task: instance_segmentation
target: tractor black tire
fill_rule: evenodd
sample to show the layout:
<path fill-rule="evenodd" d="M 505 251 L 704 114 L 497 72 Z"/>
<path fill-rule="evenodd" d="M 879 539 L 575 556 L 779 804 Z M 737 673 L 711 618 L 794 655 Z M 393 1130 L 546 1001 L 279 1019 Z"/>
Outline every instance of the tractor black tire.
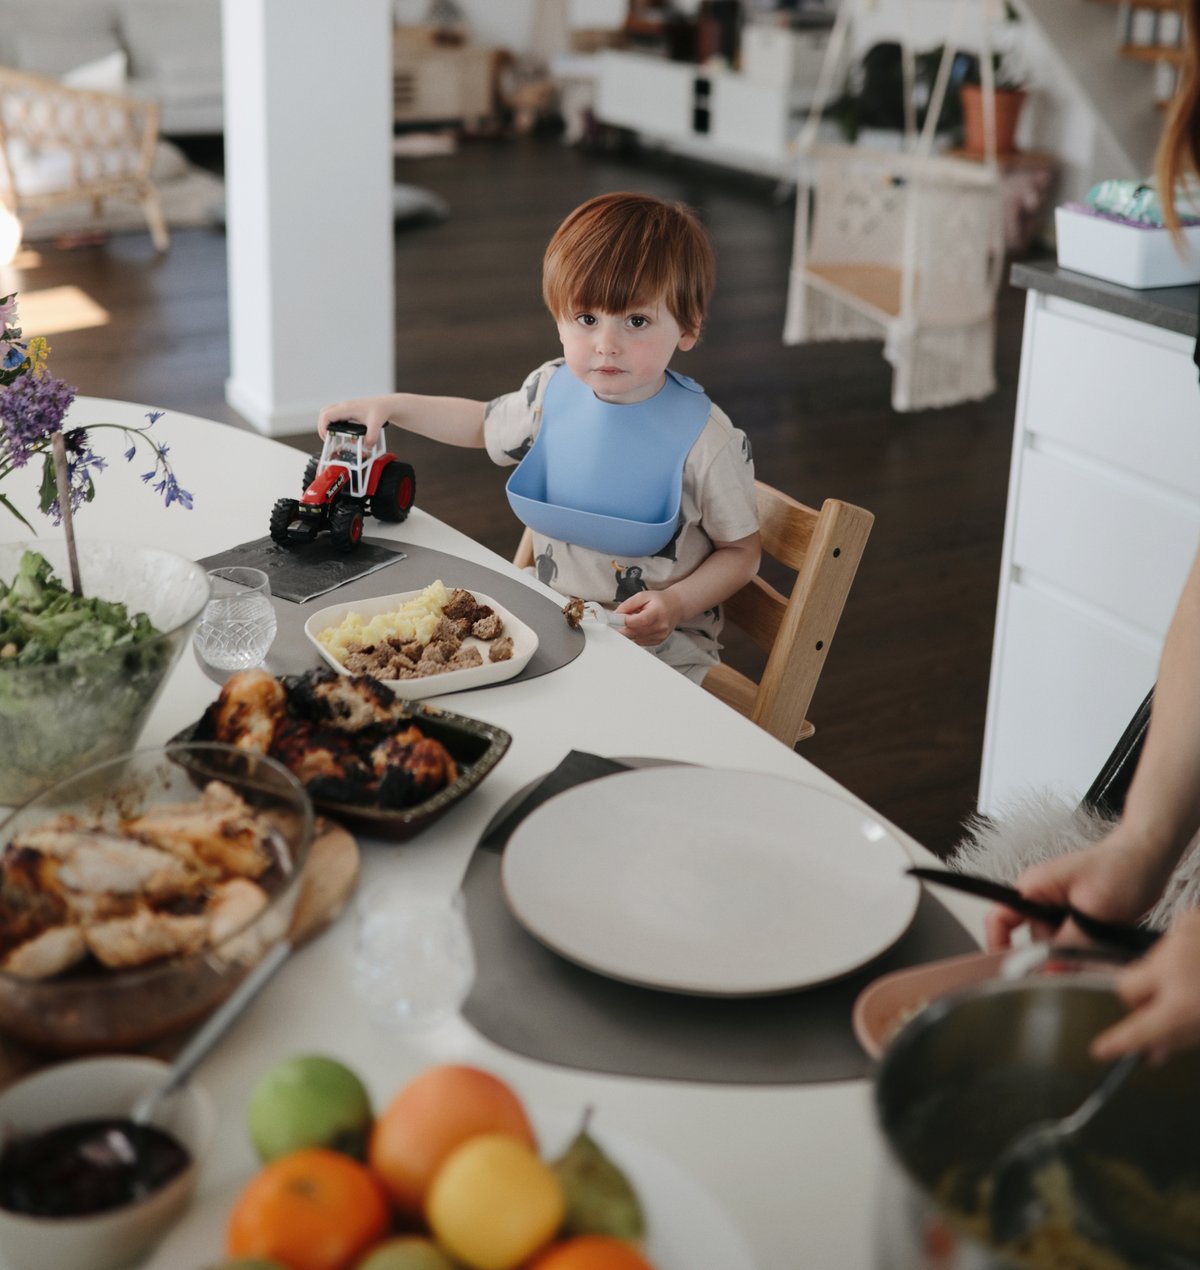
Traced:
<path fill-rule="evenodd" d="M 319 467 L 320 459 L 320 453 L 310 456 L 304 472 L 302 492 L 306 491 L 315 478 Z"/>
<path fill-rule="evenodd" d="M 270 516 L 270 538 L 281 546 L 289 546 L 293 544 L 289 531 L 289 526 L 297 519 L 299 505 L 298 500 L 290 498 L 280 498 L 275 503 Z"/>
<path fill-rule="evenodd" d="M 363 508 L 360 500 L 349 498 L 338 498 L 330 509 L 330 533 L 335 547 L 340 551 L 351 551 L 357 546 L 362 537 L 364 524 Z"/>
<path fill-rule="evenodd" d="M 405 520 L 414 503 L 416 485 L 414 468 L 408 464 L 397 460 L 388 464 L 381 474 L 376 491 L 370 501 L 370 511 L 378 520 L 396 523 Z"/>

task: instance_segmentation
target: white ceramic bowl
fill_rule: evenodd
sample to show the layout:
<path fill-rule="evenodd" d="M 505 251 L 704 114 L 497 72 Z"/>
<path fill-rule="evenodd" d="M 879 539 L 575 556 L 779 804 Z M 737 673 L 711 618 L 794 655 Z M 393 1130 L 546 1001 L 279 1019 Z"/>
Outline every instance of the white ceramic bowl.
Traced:
<path fill-rule="evenodd" d="M 114 1270 L 142 1254 L 163 1237 L 188 1204 L 212 1136 L 215 1114 L 211 1097 L 194 1081 L 161 1107 L 154 1121 L 173 1135 L 191 1154 L 191 1162 L 183 1173 L 142 1201 L 103 1213 L 73 1218 L 32 1217 L 0 1209 L 0 1263 L 13 1270 Z M 54 1066 L 18 1082 L 0 1094 L 0 1138 L 33 1133 L 78 1120 L 127 1114 L 139 1094 L 165 1076 L 169 1065 L 154 1059 L 126 1055 L 76 1060 Z"/>

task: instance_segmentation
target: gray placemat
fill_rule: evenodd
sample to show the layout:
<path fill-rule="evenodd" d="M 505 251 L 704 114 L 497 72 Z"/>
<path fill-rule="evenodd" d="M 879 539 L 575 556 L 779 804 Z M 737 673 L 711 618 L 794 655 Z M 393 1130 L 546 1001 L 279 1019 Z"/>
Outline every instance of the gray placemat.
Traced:
<path fill-rule="evenodd" d="M 269 536 L 241 544 L 200 561 L 207 569 L 237 566 L 258 568 L 267 573 L 273 595 L 297 603 L 303 603 L 364 577 L 404 557 L 406 552 L 379 542 L 363 539 L 353 551 L 338 551 L 329 535 L 322 535 L 312 542 L 285 548 L 275 543 Z"/>
<path fill-rule="evenodd" d="M 294 603 L 277 595 L 272 597 L 278 624 L 276 639 L 264 664 L 274 674 L 296 674 L 325 664 L 304 632 L 304 624 L 314 612 L 328 605 L 421 589 L 435 581 L 487 594 L 528 624 L 538 635 L 539 645 L 530 661 L 516 677 L 497 683 L 497 687 L 538 677 L 567 665 L 584 649 L 584 631 L 569 627 L 559 605 L 520 581 L 463 558 L 411 544 L 364 538 L 356 552 L 364 546 L 385 548 L 393 557 L 384 566 L 339 585 L 335 594 L 324 593 L 304 603 Z M 218 567 L 230 553 L 223 552 L 199 562 L 206 568 Z M 208 675 L 219 683 L 230 677 L 200 664 Z"/>
<path fill-rule="evenodd" d="M 548 1063 L 616 1075 L 740 1084 L 808 1084 L 870 1076 L 875 1066 L 852 1034 L 851 1009 L 860 991 L 882 973 L 978 949 L 976 941 L 939 900 L 924 891 L 911 929 L 884 956 L 848 977 L 820 987 L 778 996 L 734 999 L 689 996 L 631 986 L 584 969 L 550 951 L 525 931 L 511 914 L 502 892 L 500 873 L 502 846 L 521 819 L 554 792 L 624 769 L 634 763 L 572 752 L 553 773 L 516 794 L 491 821 L 470 861 L 462 886 L 478 967 L 476 981 L 462 1011 L 467 1021 L 486 1037 L 506 1049 Z"/>

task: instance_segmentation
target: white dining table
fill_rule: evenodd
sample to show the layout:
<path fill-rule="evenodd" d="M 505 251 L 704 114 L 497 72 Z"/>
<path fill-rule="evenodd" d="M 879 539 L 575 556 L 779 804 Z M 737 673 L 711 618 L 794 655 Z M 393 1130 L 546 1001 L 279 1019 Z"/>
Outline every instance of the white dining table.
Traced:
<path fill-rule="evenodd" d="M 869 1079 L 790 1086 L 713 1084 L 602 1075 L 528 1060 L 491 1043 L 458 1017 L 429 1031 L 395 1032 L 373 1019 L 350 988 L 352 922 L 346 916 L 296 954 L 204 1065 L 199 1078 L 218 1102 L 220 1123 L 195 1202 L 211 1202 L 257 1165 L 244 1123 L 247 1098 L 254 1082 L 271 1064 L 292 1054 L 320 1052 L 342 1058 L 362 1075 L 379 1107 L 410 1077 L 435 1062 L 469 1062 L 498 1073 L 538 1110 L 575 1117 L 586 1104 L 595 1108 L 597 1129 L 626 1134 L 685 1170 L 740 1229 L 758 1270 L 869 1270 L 873 1262 L 873 1215 L 884 1150 L 875 1128 Z M 818 768 L 608 628 L 588 629 L 584 650 L 574 661 L 548 675 L 442 698 L 452 711 L 496 724 L 512 734 L 511 749 L 480 787 L 419 836 L 404 844 L 381 843 L 361 834 L 361 884 L 387 877 L 450 893 L 456 890 L 482 828 L 512 794 L 556 765 L 573 748 L 611 756 L 636 755 L 774 774 L 846 794 Z M 153 428 L 196 506 L 166 508 L 140 478 L 149 466 L 143 454 L 126 464 L 120 433 L 95 431 L 92 441 L 111 465 L 96 481 L 96 499 L 75 518 L 76 537 L 158 544 L 195 560 L 265 535 L 273 500 L 299 492 L 306 453 L 224 424 L 168 412 Z M 220 690 L 186 649 L 150 718 L 140 744 L 158 745 L 198 717 Z M 420 508 L 420 471 L 416 507 L 400 526 L 371 521 L 368 535 L 408 541 L 515 575 L 514 566 Z M 139 424 L 146 406 L 80 397 L 71 408 L 68 427 L 107 421 Z M 982 903 L 956 895 L 945 902 L 975 936 L 982 933 Z M 8 480 L 3 490 L 27 510 L 35 505 L 36 472 Z M 29 532 L 0 508 L 0 540 L 21 541 Z M 903 832 L 889 825 L 920 863 L 933 857 Z M 32 517 L 42 538 L 59 532 L 35 512 Z M 723 1270 L 722 1266 L 693 1265 L 662 1270 Z M 548 597 L 555 593 L 520 575 Z"/>

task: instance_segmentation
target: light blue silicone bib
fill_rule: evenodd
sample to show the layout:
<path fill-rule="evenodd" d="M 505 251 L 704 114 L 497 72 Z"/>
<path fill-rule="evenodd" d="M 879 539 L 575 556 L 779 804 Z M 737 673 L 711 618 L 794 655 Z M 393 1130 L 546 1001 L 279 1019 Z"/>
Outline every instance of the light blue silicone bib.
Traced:
<path fill-rule="evenodd" d="M 696 382 L 669 370 L 664 388 L 652 398 L 634 404 L 613 404 L 601 401 L 563 365 L 553 375 L 544 394 L 541 427 L 532 447 L 506 484 L 510 504 L 520 520 L 541 535 L 617 556 L 639 558 L 655 554 L 674 537 L 679 519 L 684 464 L 710 415 L 711 401 Z"/>

